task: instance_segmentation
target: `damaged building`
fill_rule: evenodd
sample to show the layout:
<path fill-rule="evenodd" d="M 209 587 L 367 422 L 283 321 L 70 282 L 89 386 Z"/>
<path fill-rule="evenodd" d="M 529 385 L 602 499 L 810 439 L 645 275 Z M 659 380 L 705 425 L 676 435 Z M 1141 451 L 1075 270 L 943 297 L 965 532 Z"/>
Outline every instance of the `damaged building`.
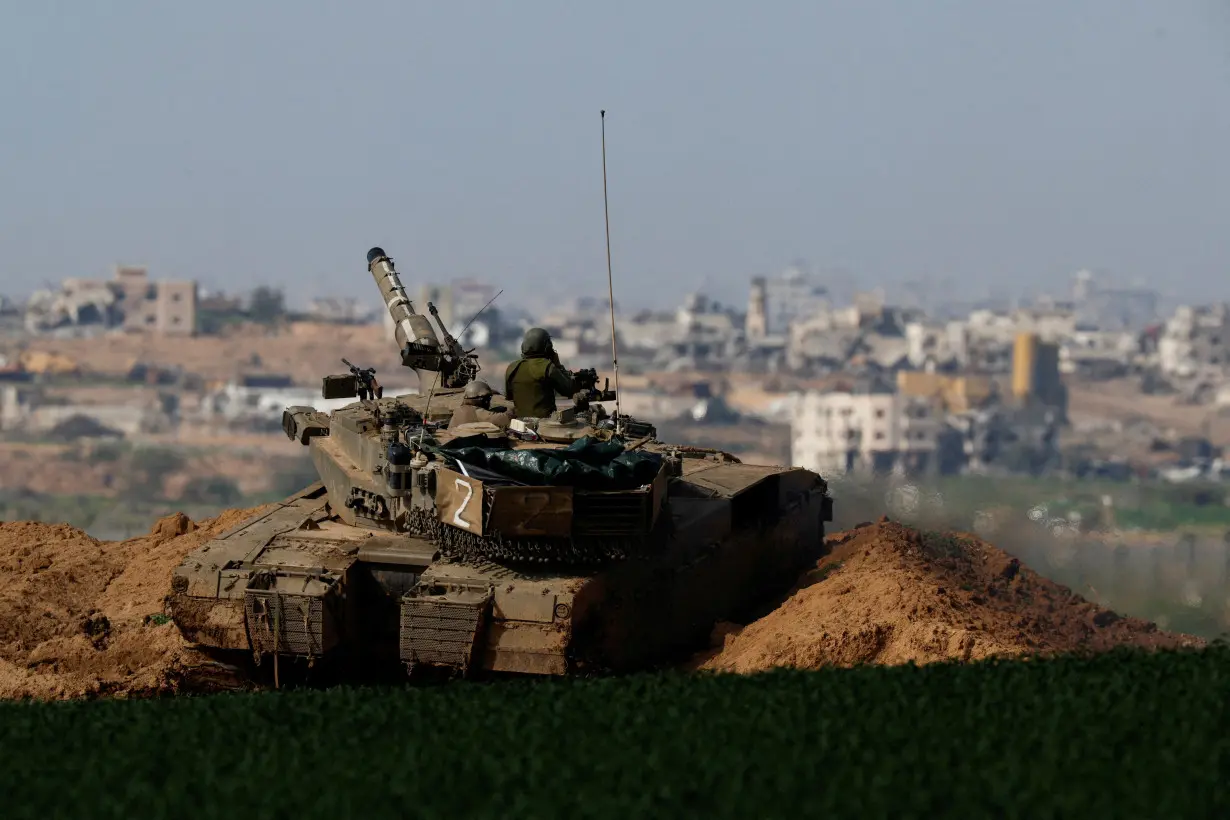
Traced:
<path fill-rule="evenodd" d="M 1067 393 L 1059 371 L 1059 344 L 1043 341 L 1038 333 L 1022 332 L 1013 341 L 1008 389 L 1003 389 L 993 374 L 957 374 L 899 369 L 892 380 L 881 374 L 862 378 L 850 389 L 806 392 L 794 402 L 791 425 L 793 463 L 831 476 L 849 473 L 902 473 L 909 474 L 979 472 L 1000 468 L 1013 472 L 1035 472 L 1057 466 L 1059 431 L 1066 421 Z"/>
<path fill-rule="evenodd" d="M 1180 306 L 1166 323 L 1157 343 L 1158 366 L 1161 374 L 1169 378 L 1194 378 L 1204 376 L 1220 376 L 1230 369 L 1230 306 L 1223 303 L 1198 307 Z"/>
<path fill-rule="evenodd" d="M 28 332 L 37 334 L 66 329 L 121 329 L 132 332 L 188 336 L 196 332 L 197 288 L 195 281 L 150 280 L 146 267 L 117 265 L 111 280 L 65 278 L 59 290 L 42 290 L 33 294 L 26 305 L 25 326 Z"/>

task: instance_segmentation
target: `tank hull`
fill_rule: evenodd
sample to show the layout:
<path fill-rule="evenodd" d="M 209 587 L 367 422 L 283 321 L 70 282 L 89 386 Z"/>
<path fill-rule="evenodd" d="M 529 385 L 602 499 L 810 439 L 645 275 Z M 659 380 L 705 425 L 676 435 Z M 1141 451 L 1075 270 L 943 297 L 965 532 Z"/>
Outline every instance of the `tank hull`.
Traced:
<path fill-rule="evenodd" d="M 348 524 L 331 506 L 324 484 L 313 485 L 200 547 L 175 571 L 167 606 L 177 626 L 190 642 L 207 649 L 248 651 L 258 660 L 271 656 L 318 661 L 340 656 L 372 662 L 448 668 L 464 675 L 480 671 L 541 675 L 619 673 L 668 662 L 704 645 L 716 621 L 739 617 L 747 608 L 790 587 L 804 567 L 818 556 L 831 507 L 823 483 L 808 471 L 695 460 L 673 484 L 662 524 L 666 534 L 656 552 L 615 562 L 595 571 L 525 569 L 489 561 L 449 561 L 426 539 Z"/>
<path fill-rule="evenodd" d="M 659 441 L 655 426 L 602 406 L 616 399 L 591 370 L 574 374 L 571 402 L 544 418 L 519 418 L 478 430 L 452 421 L 480 367 L 474 352 L 461 349 L 428 302 L 442 335 L 413 307 L 387 253 L 375 246 L 367 254 L 368 268 L 393 321 L 402 364 L 420 374 L 419 392 L 386 398 L 368 367 L 322 378 L 322 399 L 358 398 L 326 414 L 303 404 L 284 408 L 281 425 L 288 438 L 306 447 L 320 481 L 201 546 L 174 571 L 167 608 L 186 639 L 204 649 L 249 653 L 258 664 L 272 656 L 276 682 L 279 659 L 336 660 L 353 671 L 389 663 L 469 674 L 476 671 L 552 675 L 630 671 L 662 663 L 706 643 L 715 621 L 738 618 L 747 607 L 788 587 L 822 549 L 825 522 L 833 518 L 826 483 L 808 470 L 742 464 L 728 453 Z"/>

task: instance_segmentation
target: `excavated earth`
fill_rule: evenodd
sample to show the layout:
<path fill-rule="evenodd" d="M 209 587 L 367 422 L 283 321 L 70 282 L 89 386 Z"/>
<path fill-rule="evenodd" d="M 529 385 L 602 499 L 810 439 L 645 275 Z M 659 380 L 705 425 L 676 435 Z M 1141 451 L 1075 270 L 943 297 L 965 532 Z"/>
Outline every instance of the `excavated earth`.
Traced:
<path fill-rule="evenodd" d="M 829 552 L 774 609 L 748 625 L 722 624 L 715 630 L 714 647 L 684 665 L 694 669 L 753 672 L 777 666 L 812 667 L 902 663 L 1103 649 L 1127 645 L 1150 647 L 1202 646 L 1198 638 L 1161 632 L 1152 624 L 1118 616 L 1037 575 L 1000 550 L 968 535 L 925 535 L 887 520 L 829 537 Z M 236 673 L 188 647 L 163 612 L 172 570 L 186 554 L 258 510 L 232 510 L 197 524 L 179 514 L 159 520 L 145 537 L 106 543 L 66 525 L 0 521 L 0 698 L 139 697 L 242 685 Z"/>
<path fill-rule="evenodd" d="M 163 611 L 172 570 L 194 548 L 240 522 L 255 510 L 231 510 L 198 524 L 179 513 L 159 520 L 146 536 L 117 542 L 99 541 L 68 525 L 0 521 L 0 698 L 73 698 L 99 696 L 145 696 L 172 693 L 192 687 L 233 686 L 232 672 L 188 648 Z"/>
<path fill-rule="evenodd" d="M 720 624 L 714 631 L 711 650 L 695 657 L 689 665 L 693 669 L 750 673 L 776 667 L 817 668 L 827 666 L 879 665 L 1096 652 L 1118 647 L 1165 648 L 1201 648 L 1206 642 L 1193 636 L 1160 631 L 1155 624 L 1114 614 L 1034 572 L 1003 551 L 965 533 L 926 533 L 884 519 L 827 538 L 828 552 L 777 607 L 748 625 Z"/>

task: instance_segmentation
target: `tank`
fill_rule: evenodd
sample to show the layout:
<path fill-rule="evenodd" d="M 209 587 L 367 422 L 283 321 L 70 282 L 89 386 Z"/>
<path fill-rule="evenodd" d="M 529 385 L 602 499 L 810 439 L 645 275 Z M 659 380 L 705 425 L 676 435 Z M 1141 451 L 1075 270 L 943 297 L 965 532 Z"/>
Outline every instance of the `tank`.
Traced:
<path fill-rule="evenodd" d="M 196 549 L 173 573 L 167 608 L 185 639 L 206 651 L 248 654 L 258 665 L 300 662 L 309 667 L 338 660 L 343 668 L 441 669 L 458 676 L 491 673 L 558 675 L 619 673 L 664 664 L 706 645 L 715 622 L 739 617 L 761 602 L 790 588 L 801 570 L 819 556 L 833 507 L 825 480 L 807 469 L 746 464 L 724 451 L 659 441 L 654 425 L 606 410 L 615 395 L 591 370 L 574 373 L 580 390 L 570 403 L 546 419 L 515 419 L 507 430 L 486 423 L 446 429 L 469 381 L 481 370 L 475 353 L 461 348 L 428 304 L 440 332 L 408 299 L 392 260 L 378 247 L 368 253 L 368 268 L 393 319 L 402 364 L 419 374 L 419 392 L 385 397 L 373 370 L 350 365 L 347 373 L 323 376 L 321 397 L 357 400 L 328 414 L 306 406 L 286 407 L 281 421 L 289 440 L 307 448 L 320 480 Z"/>

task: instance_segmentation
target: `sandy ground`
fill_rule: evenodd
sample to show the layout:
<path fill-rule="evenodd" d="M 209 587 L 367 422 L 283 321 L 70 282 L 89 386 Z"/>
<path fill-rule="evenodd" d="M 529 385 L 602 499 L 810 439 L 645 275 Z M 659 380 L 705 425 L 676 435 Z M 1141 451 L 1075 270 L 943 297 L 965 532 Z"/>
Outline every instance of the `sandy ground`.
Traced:
<path fill-rule="evenodd" d="M 298 321 L 275 330 L 249 326 L 234 329 L 226 335 L 182 338 L 116 333 L 101 339 L 71 339 L 35 338 L 26 342 L 27 349 L 54 353 L 69 358 L 85 372 L 117 375 L 126 373 L 137 362 L 170 367 L 179 366 L 208 380 L 228 380 L 243 372 L 287 373 L 303 384 L 318 384 L 322 375 L 346 371 L 339 358 L 344 356 L 363 367 L 376 367 L 379 375 L 395 374 L 400 370 L 395 343 L 389 341 L 382 325 L 341 326 Z"/>
<path fill-rule="evenodd" d="M 1214 445 L 1221 446 L 1230 443 L 1230 418 L 1221 414 L 1214 407 L 1182 404 L 1169 395 L 1150 395 L 1141 393 L 1133 381 L 1122 379 L 1081 385 L 1069 382 L 1069 414 L 1074 421 L 1114 420 L 1127 421 L 1136 418 L 1148 420 L 1162 430 L 1188 436 L 1207 435 Z"/>
<path fill-rule="evenodd" d="M 103 695 L 136 696 L 175 692 L 189 670 L 209 663 L 186 646 L 173 626 L 161 617 L 172 570 L 197 545 L 241 521 L 250 511 L 229 511 L 197 525 L 180 514 L 159 520 L 146 536 L 119 542 L 99 542 L 72 526 L 0 521 L 0 697 L 67 698 Z"/>
<path fill-rule="evenodd" d="M 933 540 L 906 526 L 884 521 L 830 536 L 831 552 L 803 577 L 794 592 L 769 614 L 747 625 L 722 624 L 715 629 L 712 649 L 692 660 L 693 669 L 749 673 L 776 667 L 812 668 L 866 664 L 898 664 L 1105 650 L 1125 645 L 1154 648 L 1204 645 L 1198 638 L 1159 631 L 1153 624 L 1116 615 L 1045 579 L 1003 551 L 972 536 L 962 535 Z"/>
<path fill-rule="evenodd" d="M 1000 550 L 971 536 L 932 538 L 885 520 L 829 537 L 830 552 L 775 609 L 749 625 L 719 624 L 713 648 L 685 664 L 691 668 L 750 673 L 777 666 L 814 667 L 978 659 L 1064 651 L 1101 650 L 1127 645 L 1151 647 L 1201 646 L 1200 639 L 1162 632 L 1150 623 L 1118 616 L 1041 577 Z M 146 536 L 117 542 L 98 541 L 69 525 L 0 521 L 0 697 L 52 699 L 103 696 L 133 697 L 177 692 L 209 668 L 209 661 L 189 648 L 163 614 L 172 569 L 194 548 L 257 511 L 232 510 L 197 524 L 178 513 L 158 521 Z"/>
<path fill-rule="evenodd" d="M 76 444 L 57 444 L 0 442 L 0 490 L 24 489 L 31 492 L 52 495 L 74 495 L 81 494 L 115 496 L 127 487 L 133 476 L 130 454 L 114 462 L 89 459 L 88 449 Z M 306 449 L 282 436 L 267 436 L 273 445 L 264 450 L 238 446 L 193 453 L 185 457 L 183 467 L 165 479 L 162 491 L 166 498 L 178 499 L 189 484 L 216 476 L 231 478 L 243 494 L 263 493 L 269 490 L 278 476 L 278 471 L 292 466 L 296 459 L 307 461 Z M 208 447 L 209 443 L 195 443 L 200 447 Z"/>

